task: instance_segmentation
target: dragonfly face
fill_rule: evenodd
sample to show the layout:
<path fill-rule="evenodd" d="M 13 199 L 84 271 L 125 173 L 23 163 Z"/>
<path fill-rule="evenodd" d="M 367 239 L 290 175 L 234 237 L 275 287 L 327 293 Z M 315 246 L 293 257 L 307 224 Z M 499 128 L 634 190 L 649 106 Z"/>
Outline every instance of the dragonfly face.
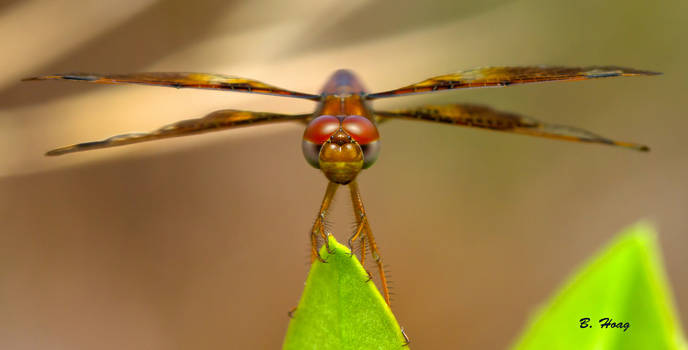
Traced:
<path fill-rule="evenodd" d="M 332 75 L 323 88 L 319 105 L 316 109 L 315 117 L 308 125 L 303 135 L 302 148 L 304 156 L 310 165 L 321 170 L 329 180 L 337 184 L 347 184 L 354 180 L 360 171 L 371 166 L 375 161 L 379 153 L 379 134 L 372 117 L 373 113 L 364 98 L 366 92 L 360 80 L 350 70 L 338 70 Z"/>
<path fill-rule="evenodd" d="M 330 181 L 340 184 L 347 184 L 353 180 L 361 170 L 370 167 L 375 161 L 379 153 L 379 133 L 374 124 L 366 118 L 356 115 L 335 117 L 330 115 L 321 115 L 310 122 L 305 130 L 302 143 L 302 148 L 304 156 L 310 165 L 321 170 Z"/>

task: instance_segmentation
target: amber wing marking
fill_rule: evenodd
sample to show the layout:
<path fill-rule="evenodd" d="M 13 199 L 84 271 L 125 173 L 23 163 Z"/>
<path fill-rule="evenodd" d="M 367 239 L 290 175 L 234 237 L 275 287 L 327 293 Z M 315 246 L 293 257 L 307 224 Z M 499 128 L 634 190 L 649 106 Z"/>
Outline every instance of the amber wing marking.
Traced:
<path fill-rule="evenodd" d="M 397 118 L 421 120 L 494 130 L 571 141 L 596 143 L 619 146 L 640 151 L 649 151 L 649 147 L 644 145 L 621 141 L 617 141 L 603 137 L 583 129 L 567 126 L 543 123 L 534 119 L 507 112 L 501 112 L 486 106 L 467 104 L 457 104 L 453 105 L 427 106 L 414 109 L 394 111 L 376 111 L 376 116 L 380 118 Z"/>
<path fill-rule="evenodd" d="M 452 89 L 487 87 L 501 87 L 516 84 L 556 81 L 570 81 L 623 76 L 623 77 L 661 74 L 655 72 L 645 71 L 621 67 L 609 66 L 573 67 L 549 66 L 527 66 L 523 67 L 483 67 L 435 77 L 410 85 L 396 89 L 367 95 L 368 99 L 391 97 L 402 95 Z"/>
<path fill-rule="evenodd" d="M 152 72 L 150 73 L 116 74 L 74 73 L 39 76 L 25 79 L 23 81 L 54 80 L 70 80 L 109 84 L 136 84 L 153 85 L 180 88 L 190 88 L 213 89 L 243 92 L 263 94 L 319 100 L 321 96 L 288 90 L 266 84 L 255 80 L 225 75 L 203 73 L 173 72 Z"/>
<path fill-rule="evenodd" d="M 230 110 L 220 110 L 209 114 L 202 118 L 183 120 L 163 127 L 154 131 L 147 133 L 132 133 L 117 135 L 103 140 L 76 144 L 55 149 L 45 153 L 49 156 L 52 156 L 75 152 L 118 146 L 173 137 L 193 135 L 206 132 L 218 131 L 230 128 L 275 122 L 297 120 L 310 117 L 311 114 L 292 115 Z"/>

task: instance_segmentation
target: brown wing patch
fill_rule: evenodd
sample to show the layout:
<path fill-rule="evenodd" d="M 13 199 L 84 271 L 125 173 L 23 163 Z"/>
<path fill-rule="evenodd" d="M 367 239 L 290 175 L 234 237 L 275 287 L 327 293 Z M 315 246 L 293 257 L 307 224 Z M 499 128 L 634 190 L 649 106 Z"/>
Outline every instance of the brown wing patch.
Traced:
<path fill-rule="evenodd" d="M 184 120 L 168 125 L 162 127 L 154 131 L 146 133 L 130 133 L 113 136 L 103 140 L 76 144 L 55 149 L 46 153 L 49 157 L 63 154 L 118 146 L 173 137 L 194 135 L 196 134 L 258 124 L 303 119 L 311 116 L 311 114 L 291 115 L 231 110 L 220 110 L 211 113 L 206 116 L 201 118 Z"/>
<path fill-rule="evenodd" d="M 433 77 L 417 83 L 396 89 L 367 95 L 367 99 L 390 97 L 408 94 L 420 93 L 452 89 L 486 87 L 501 87 L 516 84 L 556 81 L 570 81 L 623 76 L 656 75 L 660 73 L 613 66 L 569 67 L 553 66 L 527 66 L 523 67 L 485 67 L 462 71 L 452 74 Z"/>
<path fill-rule="evenodd" d="M 150 73 L 112 74 L 78 73 L 59 74 L 40 76 L 23 79 L 25 81 L 54 80 L 71 80 L 107 84 L 136 84 L 153 85 L 180 88 L 190 88 L 213 89 L 263 94 L 319 100 L 321 96 L 288 90 L 273 86 L 254 80 L 226 75 L 202 73 L 176 72 L 152 72 Z"/>
<path fill-rule="evenodd" d="M 501 112 L 486 106 L 469 104 L 453 104 L 455 105 L 426 106 L 414 109 L 393 111 L 375 111 L 376 117 L 385 118 L 412 119 L 444 123 L 507 132 L 571 141 L 597 143 L 623 147 L 641 151 L 649 151 L 649 147 L 644 145 L 621 141 L 617 141 L 603 137 L 583 129 L 567 126 L 543 123 L 534 119 L 507 112 Z"/>

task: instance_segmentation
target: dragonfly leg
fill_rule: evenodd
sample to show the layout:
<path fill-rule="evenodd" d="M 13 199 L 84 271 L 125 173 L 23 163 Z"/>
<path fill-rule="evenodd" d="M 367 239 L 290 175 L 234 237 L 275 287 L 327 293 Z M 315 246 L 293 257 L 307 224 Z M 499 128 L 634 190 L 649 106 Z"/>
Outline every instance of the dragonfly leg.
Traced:
<path fill-rule="evenodd" d="M 364 244 L 369 245 L 372 258 L 376 262 L 379 272 L 384 298 L 388 305 L 390 305 L 390 295 L 387 281 L 383 267 L 383 263 L 376 244 L 375 239 L 370 228 L 360 194 L 356 181 L 352 181 L 349 185 L 355 216 L 360 218 L 359 224 L 357 229 L 357 233 L 353 235 L 349 243 L 352 244 L 353 240 L 358 235 L 361 239 L 365 239 Z M 360 232 L 365 232 L 365 236 L 361 236 Z"/>
<path fill-rule="evenodd" d="M 349 256 L 353 256 L 354 247 L 354 243 L 356 240 L 360 240 L 360 261 L 361 265 L 365 266 L 366 252 L 366 236 L 362 234 L 364 230 L 365 225 L 367 225 L 367 220 L 365 214 L 359 213 L 357 221 L 357 228 L 354 234 L 349 238 L 348 243 L 351 252 Z M 355 203 L 353 208 L 356 208 Z"/>
<path fill-rule="evenodd" d="M 407 347 L 411 342 L 409 338 L 405 332 L 404 328 L 402 327 L 400 328 L 401 332 L 401 333 L 404 339 L 404 343 L 403 343 L 402 347 Z"/>
<path fill-rule="evenodd" d="M 368 275 L 368 279 L 365 281 L 366 283 L 371 281 L 373 278 L 372 274 L 368 271 L 366 269 L 366 271 Z"/>
<path fill-rule="evenodd" d="M 311 231 L 311 263 L 317 259 L 324 263 L 325 261 L 318 252 L 318 236 L 323 239 L 327 248 L 328 252 L 330 252 L 329 244 L 326 231 L 325 233 L 325 217 L 339 185 L 333 182 L 329 182 L 326 192 L 321 205 L 320 210 Z"/>
<path fill-rule="evenodd" d="M 366 241 L 364 236 L 361 240 L 360 247 L 360 262 L 362 266 L 366 266 L 363 264 L 365 264 L 366 246 Z"/>
<path fill-rule="evenodd" d="M 353 256 L 354 252 L 354 243 L 357 239 L 361 239 L 361 243 L 364 250 L 365 241 L 364 236 L 362 236 L 364 229 L 366 220 L 364 214 L 357 210 L 355 203 L 354 205 L 354 210 L 356 214 L 357 218 L 357 228 L 354 234 L 348 239 L 348 243 L 350 250 L 350 256 Z M 363 260 L 365 256 L 365 251 L 362 251 L 361 257 L 361 263 L 363 266 Z M 352 195 L 352 201 L 354 201 Z"/>

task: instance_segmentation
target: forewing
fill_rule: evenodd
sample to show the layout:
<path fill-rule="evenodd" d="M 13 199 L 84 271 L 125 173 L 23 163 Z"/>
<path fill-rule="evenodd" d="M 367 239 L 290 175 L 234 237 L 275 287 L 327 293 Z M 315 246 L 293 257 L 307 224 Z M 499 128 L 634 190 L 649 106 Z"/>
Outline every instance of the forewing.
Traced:
<path fill-rule="evenodd" d="M 427 106 L 414 109 L 394 111 L 375 111 L 376 116 L 383 119 L 388 118 L 414 119 L 458 125 L 485 129 L 572 141 L 596 143 L 619 146 L 640 151 L 649 151 L 649 147 L 644 145 L 621 141 L 617 141 L 600 136 L 583 129 L 567 126 L 543 123 L 534 119 L 507 112 L 501 112 L 486 106 L 467 104 L 453 104 L 455 105 Z"/>
<path fill-rule="evenodd" d="M 249 79 L 225 75 L 202 73 L 176 72 L 152 72 L 150 73 L 116 74 L 74 73 L 39 76 L 25 79 L 23 81 L 54 80 L 70 80 L 109 84 L 138 84 L 162 86 L 181 88 L 189 88 L 212 89 L 254 93 L 319 100 L 321 96 L 288 90 Z"/>
<path fill-rule="evenodd" d="M 556 81 L 569 81 L 624 76 L 656 75 L 660 73 L 613 66 L 569 67 L 554 66 L 526 66 L 522 67 L 483 67 L 435 77 L 410 85 L 396 89 L 367 95 L 367 99 L 372 99 L 452 89 L 487 87 L 501 87 L 516 84 Z"/>
<path fill-rule="evenodd" d="M 220 110 L 209 114 L 202 118 L 184 120 L 168 125 L 154 131 L 147 133 L 132 133 L 117 135 L 103 140 L 76 144 L 55 149 L 45 153 L 49 156 L 54 156 L 69 153 L 124 145 L 173 137 L 193 135 L 208 132 L 215 131 L 244 126 L 263 124 L 275 122 L 304 119 L 311 116 L 311 114 L 292 115 L 268 113 L 231 110 Z"/>

